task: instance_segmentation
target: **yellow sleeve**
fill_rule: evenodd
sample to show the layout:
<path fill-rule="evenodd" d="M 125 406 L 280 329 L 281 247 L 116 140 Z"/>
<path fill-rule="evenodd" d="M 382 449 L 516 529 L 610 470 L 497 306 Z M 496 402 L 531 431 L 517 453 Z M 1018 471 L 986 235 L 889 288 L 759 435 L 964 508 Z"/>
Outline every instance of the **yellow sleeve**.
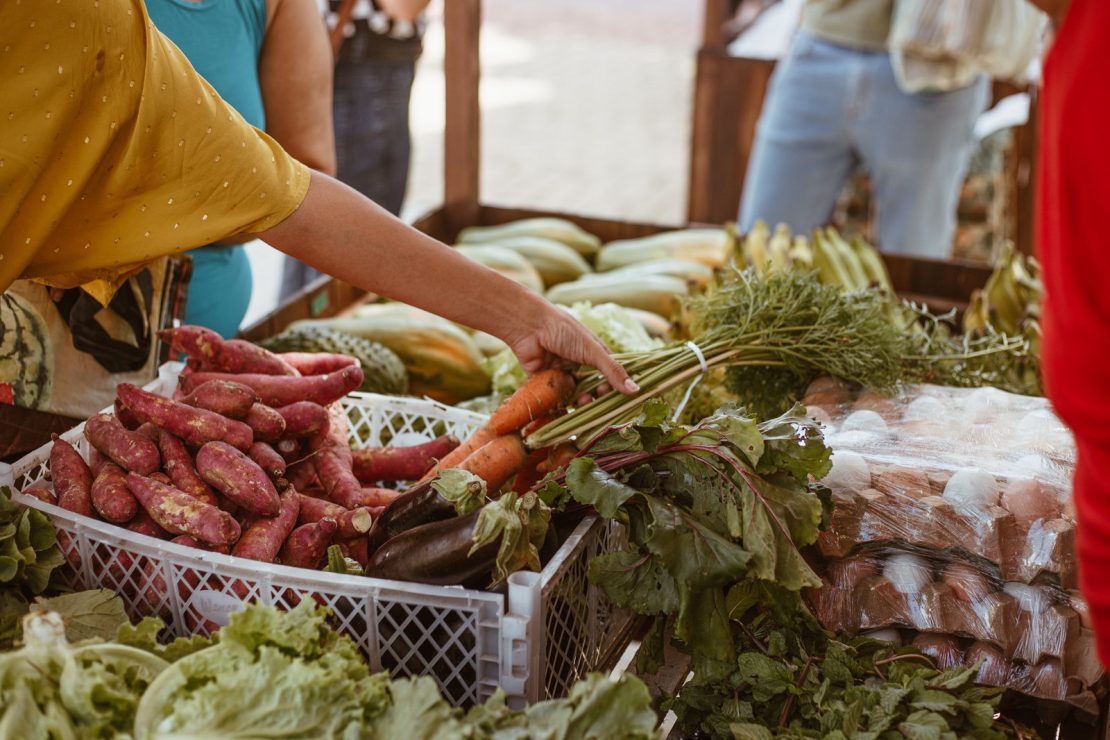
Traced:
<path fill-rule="evenodd" d="M 0 241 L 0 291 L 18 277 L 35 278 L 62 288 L 88 284 L 97 297 L 109 296 L 123 279 L 154 258 L 273 227 L 297 209 L 307 193 L 311 173 L 264 133 L 251 127 L 195 72 L 182 53 L 153 27 L 140 0 L 62 0 L 52 3 L 0 2 L 0 79 L 5 80 L 5 98 L 0 115 Z"/>

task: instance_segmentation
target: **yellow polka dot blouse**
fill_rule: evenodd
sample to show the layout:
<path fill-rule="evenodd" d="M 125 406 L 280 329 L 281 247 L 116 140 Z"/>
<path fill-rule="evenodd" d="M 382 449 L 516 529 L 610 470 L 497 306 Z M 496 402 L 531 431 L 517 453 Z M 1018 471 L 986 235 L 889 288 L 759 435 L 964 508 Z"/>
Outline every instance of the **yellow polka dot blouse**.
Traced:
<path fill-rule="evenodd" d="M 182 53 L 153 27 L 141 0 L 1 0 L 0 11 L 0 292 L 18 278 L 35 278 L 60 288 L 81 286 L 104 301 L 125 278 L 151 259 L 219 241 L 235 234 L 263 231 L 281 222 L 303 202 L 310 180 L 309 170 L 289 156 L 272 139 L 249 125 L 195 72 Z"/>

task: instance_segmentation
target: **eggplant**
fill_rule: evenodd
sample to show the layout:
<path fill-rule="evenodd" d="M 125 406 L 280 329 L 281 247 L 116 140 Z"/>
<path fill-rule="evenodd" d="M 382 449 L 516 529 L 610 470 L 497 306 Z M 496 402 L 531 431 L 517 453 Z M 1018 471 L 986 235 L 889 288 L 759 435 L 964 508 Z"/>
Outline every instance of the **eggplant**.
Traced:
<path fill-rule="evenodd" d="M 410 529 L 426 524 L 456 517 L 455 506 L 442 497 L 431 485 L 431 480 L 415 487 L 390 503 L 375 520 L 368 535 L 369 544 L 368 553 L 372 557 L 377 550 L 393 538 Z"/>
<path fill-rule="evenodd" d="M 489 584 L 501 541 L 500 537 L 478 549 L 473 555 L 469 554 L 473 544 L 473 534 L 481 509 L 469 515 L 423 524 L 393 536 L 373 553 L 366 569 L 367 575 L 379 578 L 439 585 L 470 585 L 481 582 Z"/>

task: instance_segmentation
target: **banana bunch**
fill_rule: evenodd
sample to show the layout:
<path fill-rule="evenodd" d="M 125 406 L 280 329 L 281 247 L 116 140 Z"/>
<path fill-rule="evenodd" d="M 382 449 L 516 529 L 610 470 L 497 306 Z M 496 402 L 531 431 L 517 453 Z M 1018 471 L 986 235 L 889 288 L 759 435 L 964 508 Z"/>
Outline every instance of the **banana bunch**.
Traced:
<path fill-rule="evenodd" d="M 1000 254 L 994 270 L 983 289 L 974 292 L 964 318 L 964 330 L 966 334 L 981 335 L 992 329 L 999 333 L 1016 336 L 1040 335 L 1040 321 L 1043 290 L 1039 267 L 1035 259 L 1016 252 L 1008 243 Z"/>
<path fill-rule="evenodd" d="M 772 233 L 764 221 L 758 221 L 752 229 L 739 243 L 739 255 L 745 263 L 761 274 L 796 270 L 809 271 L 814 270 L 822 283 L 840 286 L 845 292 L 874 287 L 893 295 L 893 287 L 888 273 L 880 255 L 874 247 L 859 238 L 846 240 L 832 227 L 814 230 L 811 240 L 802 235 L 793 235 L 787 226 L 780 223 Z"/>

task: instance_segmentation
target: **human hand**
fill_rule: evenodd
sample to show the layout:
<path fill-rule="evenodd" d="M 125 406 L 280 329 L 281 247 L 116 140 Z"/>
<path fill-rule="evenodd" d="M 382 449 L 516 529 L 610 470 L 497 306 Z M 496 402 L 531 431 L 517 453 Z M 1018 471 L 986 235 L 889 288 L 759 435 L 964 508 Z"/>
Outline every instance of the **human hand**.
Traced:
<path fill-rule="evenodd" d="M 529 321 L 525 321 L 516 331 L 503 338 L 512 349 L 526 372 L 533 373 L 543 369 L 571 364 L 584 364 L 597 368 L 612 387 L 626 394 L 636 394 L 639 388 L 620 364 L 613 359 L 607 347 L 576 318 L 542 300 Z"/>

